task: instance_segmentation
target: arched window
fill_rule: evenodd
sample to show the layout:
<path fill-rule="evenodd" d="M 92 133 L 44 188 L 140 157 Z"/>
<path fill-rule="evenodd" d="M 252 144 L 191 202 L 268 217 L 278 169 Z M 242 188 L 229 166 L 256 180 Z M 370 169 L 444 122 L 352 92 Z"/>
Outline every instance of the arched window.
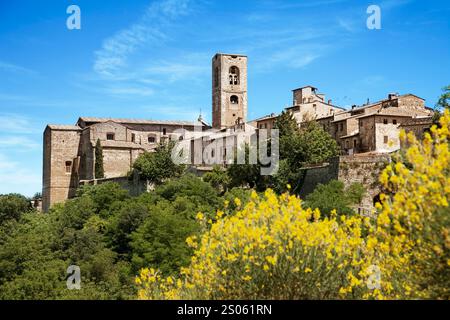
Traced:
<path fill-rule="evenodd" d="M 239 68 L 235 66 L 231 66 L 229 70 L 229 81 L 230 85 L 239 85 L 239 80 L 240 82 L 239 75 Z"/>
<path fill-rule="evenodd" d="M 151 143 L 155 143 L 156 141 L 156 136 L 152 134 L 148 136 L 148 142 Z"/>
<path fill-rule="evenodd" d="M 231 105 L 232 104 L 239 104 L 239 100 L 238 96 L 234 95 L 233 94 L 230 98 Z"/>

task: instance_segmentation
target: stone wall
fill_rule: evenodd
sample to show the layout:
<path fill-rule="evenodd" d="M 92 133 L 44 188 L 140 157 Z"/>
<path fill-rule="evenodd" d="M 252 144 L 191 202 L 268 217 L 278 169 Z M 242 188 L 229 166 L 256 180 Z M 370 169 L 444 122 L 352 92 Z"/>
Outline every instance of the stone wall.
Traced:
<path fill-rule="evenodd" d="M 305 169 L 303 180 L 300 190 L 300 197 L 303 198 L 314 190 L 318 184 L 325 184 L 332 180 L 338 180 L 343 182 L 346 187 L 350 186 L 353 183 L 360 183 L 366 188 L 366 194 L 360 206 L 369 209 L 373 207 L 373 200 L 381 191 L 378 181 L 381 172 L 390 160 L 389 155 L 383 155 L 364 155 L 342 156 L 331 161 L 321 166 L 316 167 L 312 167 Z"/>
<path fill-rule="evenodd" d="M 387 154 L 381 154 L 379 155 L 367 155 L 341 156 L 339 162 L 338 180 L 343 181 L 346 187 L 356 182 L 360 183 L 366 188 L 366 194 L 360 206 L 369 208 L 373 207 L 373 199 L 382 191 L 378 182 L 381 172 L 390 161 L 390 156 Z"/>
<path fill-rule="evenodd" d="M 80 181 L 80 186 L 85 185 L 97 185 L 107 183 L 118 183 L 121 187 L 129 192 L 130 196 L 138 196 L 143 193 L 151 191 L 153 187 L 148 181 L 139 179 L 140 178 L 136 175 L 131 179 L 126 176 L 122 177 L 106 178 L 102 179 L 84 180 Z"/>

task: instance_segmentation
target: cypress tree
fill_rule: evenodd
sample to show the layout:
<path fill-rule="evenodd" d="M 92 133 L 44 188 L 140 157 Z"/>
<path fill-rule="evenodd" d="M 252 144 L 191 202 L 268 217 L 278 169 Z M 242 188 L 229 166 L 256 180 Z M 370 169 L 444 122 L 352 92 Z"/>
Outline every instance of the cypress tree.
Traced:
<path fill-rule="evenodd" d="M 95 152 L 95 179 L 99 179 L 104 178 L 104 174 L 103 157 L 103 150 L 99 138 L 96 143 Z"/>

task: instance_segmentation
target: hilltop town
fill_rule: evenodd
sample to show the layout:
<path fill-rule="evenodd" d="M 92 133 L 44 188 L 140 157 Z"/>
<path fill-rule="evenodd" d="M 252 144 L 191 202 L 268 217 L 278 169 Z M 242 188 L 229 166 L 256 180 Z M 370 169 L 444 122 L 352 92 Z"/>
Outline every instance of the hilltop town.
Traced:
<path fill-rule="evenodd" d="M 153 151 L 159 143 L 170 140 L 182 141 L 202 140 L 203 149 L 208 142 L 224 139 L 224 132 L 229 136 L 243 135 L 246 141 L 260 130 L 267 130 L 269 135 L 274 126 L 278 115 L 274 113 L 251 121 L 247 119 L 247 56 L 235 54 L 227 54 L 217 53 L 212 60 L 212 125 L 205 122 L 201 117 L 196 121 L 161 121 L 151 120 L 80 117 L 75 125 L 59 125 L 49 124 L 44 130 L 43 171 L 43 210 L 47 211 L 53 204 L 58 203 L 75 196 L 76 190 L 81 184 L 97 183 L 95 175 L 95 154 L 96 142 L 100 140 L 103 151 L 104 179 L 119 179 L 127 176 L 134 162 L 141 153 Z M 372 187 L 373 179 L 366 178 L 373 164 L 379 162 L 383 156 L 400 149 L 399 133 L 402 128 L 419 136 L 430 127 L 433 110 L 425 106 L 425 100 L 411 93 L 400 94 L 391 93 L 383 100 L 358 106 L 353 106 L 348 110 L 336 105 L 315 87 L 309 85 L 293 90 L 292 105 L 284 110 L 291 113 L 298 125 L 314 120 L 335 139 L 341 151 L 341 163 L 336 172 L 327 178 L 322 176 L 310 182 L 315 185 L 320 182 L 329 180 L 333 177 L 342 178 L 342 168 L 348 167 L 345 163 L 364 163 L 361 170 L 349 173 L 347 169 L 345 181 L 358 181 L 364 184 L 369 190 L 365 205 L 370 206 L 373 198 L 380 191 Z M 231 146 L 224 143 L 211 150 L 209 156 L 216 163 L 226 165 L 226 160 L 238 147 L 235 141 Z M 193 166 L 200 170 L 208 170 L 207 163 L 193 161 Z"/>

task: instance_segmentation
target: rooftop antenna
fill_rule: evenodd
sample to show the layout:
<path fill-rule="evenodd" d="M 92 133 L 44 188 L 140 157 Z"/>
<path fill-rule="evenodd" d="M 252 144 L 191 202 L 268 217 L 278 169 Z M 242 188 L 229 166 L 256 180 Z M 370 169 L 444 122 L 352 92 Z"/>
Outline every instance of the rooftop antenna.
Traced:
<path fill-rule="evenodd" d="M 199 115 L 198 120 L 200 123 L 203 119 L 202 116 L 202 110 L 200 107 L 200 112 Z"/>

